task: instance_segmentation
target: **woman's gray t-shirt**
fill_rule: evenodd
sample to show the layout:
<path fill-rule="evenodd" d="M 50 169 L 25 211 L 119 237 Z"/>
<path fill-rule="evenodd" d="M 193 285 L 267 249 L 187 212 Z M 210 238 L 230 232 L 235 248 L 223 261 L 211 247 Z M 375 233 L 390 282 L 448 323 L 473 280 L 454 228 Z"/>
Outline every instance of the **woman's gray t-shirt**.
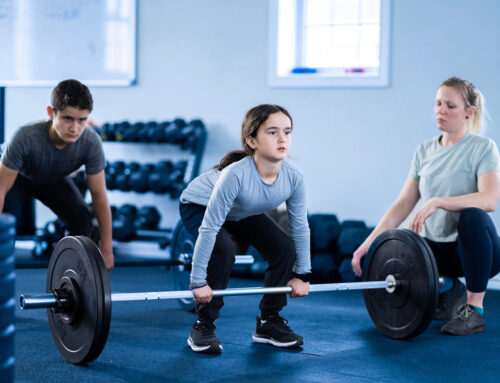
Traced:
<path fill-rule="evenodd" d="M 488 138 L 473 133 L 469 133 L 453 146 L 442 146 L 439 142 L 440 136 L 431 139 L 419 145 L 414 156 L 409 174 L 413 178 L 419 182 L 419 190 L 421 199 L 425 202 L 434 197 L 457 196 L 478 192 L 478 176 L 490 171 L 500 171 L 500 165 L 498 149 L 494 141 Z M 457 226 L 460 213 L 439 209 L 426 220 L 424 227 L 426 237 L 436 242 L 451 242 L 457 239 Z"/>

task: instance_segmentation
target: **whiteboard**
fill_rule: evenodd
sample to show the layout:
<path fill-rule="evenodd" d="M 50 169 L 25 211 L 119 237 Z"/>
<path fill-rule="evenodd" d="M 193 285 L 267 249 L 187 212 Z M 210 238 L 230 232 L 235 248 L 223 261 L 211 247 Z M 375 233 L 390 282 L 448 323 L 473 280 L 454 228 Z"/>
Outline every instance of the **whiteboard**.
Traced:
<path fill-rule="evenodd" d="M 72 78 L 79 80 L 87 85 L 126 86 L 134 84 L 136 76 L 136 0 L 0 0 L 0 86 L 54 86 L 62 80 Z"/>

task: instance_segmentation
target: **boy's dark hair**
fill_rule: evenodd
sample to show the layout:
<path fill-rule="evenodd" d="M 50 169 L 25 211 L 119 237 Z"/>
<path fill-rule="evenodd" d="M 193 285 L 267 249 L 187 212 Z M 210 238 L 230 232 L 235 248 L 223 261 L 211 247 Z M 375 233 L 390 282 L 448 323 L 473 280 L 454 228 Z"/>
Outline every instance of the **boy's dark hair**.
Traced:
<path fill-rule="evenodd" d="M 54 111 L 60 111 L 69 106 L 77 108 L 81 110 L 87 110 L 91 112 L 93 108 L 93 99 L 88 87 L 76 80 L 70 79 L 61 82 L 53 89 L 51 97 L 51 103 Z"/>

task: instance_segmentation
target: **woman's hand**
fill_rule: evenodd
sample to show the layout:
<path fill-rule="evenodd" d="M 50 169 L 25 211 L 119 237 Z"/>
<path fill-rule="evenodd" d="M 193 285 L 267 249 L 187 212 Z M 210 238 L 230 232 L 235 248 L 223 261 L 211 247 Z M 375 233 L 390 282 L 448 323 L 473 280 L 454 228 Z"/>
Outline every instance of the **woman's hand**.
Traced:
<path fill-rule="evenodd" d="M 287 286 L 292 287 L 292 291 L 290 293 L 290 297 L 292 298 L 303 297 L 308 295 L 309 294 L 310 284 L 309 282 L 305 282 L 298 278 L 292 278 L 287 284 Z"/>
<path fill-rule="evenodd" d="M 439 198 L 435 197 L 428 200 L 418 211 L 411 220 L 409 225 L 409 229 L 414 231 L 419 234 L 422 230 L 425 222 L 427 218 L 431 216 L 438 208 L 440 208 L 439 202 Z"/>
<path fill-rule="evenodd" d="M 371 243 L 367 243 L 365 242 L 357 248 L 353 254 L 353 257 L 351 262 L 352 268 L 356 276 L 360 277 L 362 274 L 361 263 L 361 259 L 366 256 L 367 253 L 369 249 Z"/>
<path fill-rule="evenodd" d="M 213 292 L 210 286 L 206 285 L 205 287 L 193 289 L 192 291 L 195 301 L 199 303 L 208 303 L 212 300 L 213 296 Z"/>

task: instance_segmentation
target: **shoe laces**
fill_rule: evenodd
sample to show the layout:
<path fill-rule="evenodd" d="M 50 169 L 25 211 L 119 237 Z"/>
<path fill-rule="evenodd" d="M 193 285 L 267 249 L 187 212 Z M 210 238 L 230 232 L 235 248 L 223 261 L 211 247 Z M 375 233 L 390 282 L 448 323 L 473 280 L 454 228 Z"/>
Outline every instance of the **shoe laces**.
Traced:
<path fill-rule="evenodd" d="M 461 319 L 465 321 L 468 320 L 475 310 L 471 305 L 467 304 L 461 306 L 460 307 L 457 311 L 456 316 L 456 317 Z"/>
<path fill-rule="evenodd" d="M 288 321 L 284 318 L 278 315 L 274 316 L 273 316 L 265 318 L 264 321 L 269 323 L 276 324 L 277 324 L 284 329 L 288 331 L 292 331 L 288 326 Z"/>
<path fill-rule="evenodd" d="M 194 327 L 199 330 L 200 330 L 203 335 L 208 335 L 213 334 L 216 328 L 216 327 L 213 322 L 205 321 L 201 320 L 197 320 L 197 321 Z"/>

